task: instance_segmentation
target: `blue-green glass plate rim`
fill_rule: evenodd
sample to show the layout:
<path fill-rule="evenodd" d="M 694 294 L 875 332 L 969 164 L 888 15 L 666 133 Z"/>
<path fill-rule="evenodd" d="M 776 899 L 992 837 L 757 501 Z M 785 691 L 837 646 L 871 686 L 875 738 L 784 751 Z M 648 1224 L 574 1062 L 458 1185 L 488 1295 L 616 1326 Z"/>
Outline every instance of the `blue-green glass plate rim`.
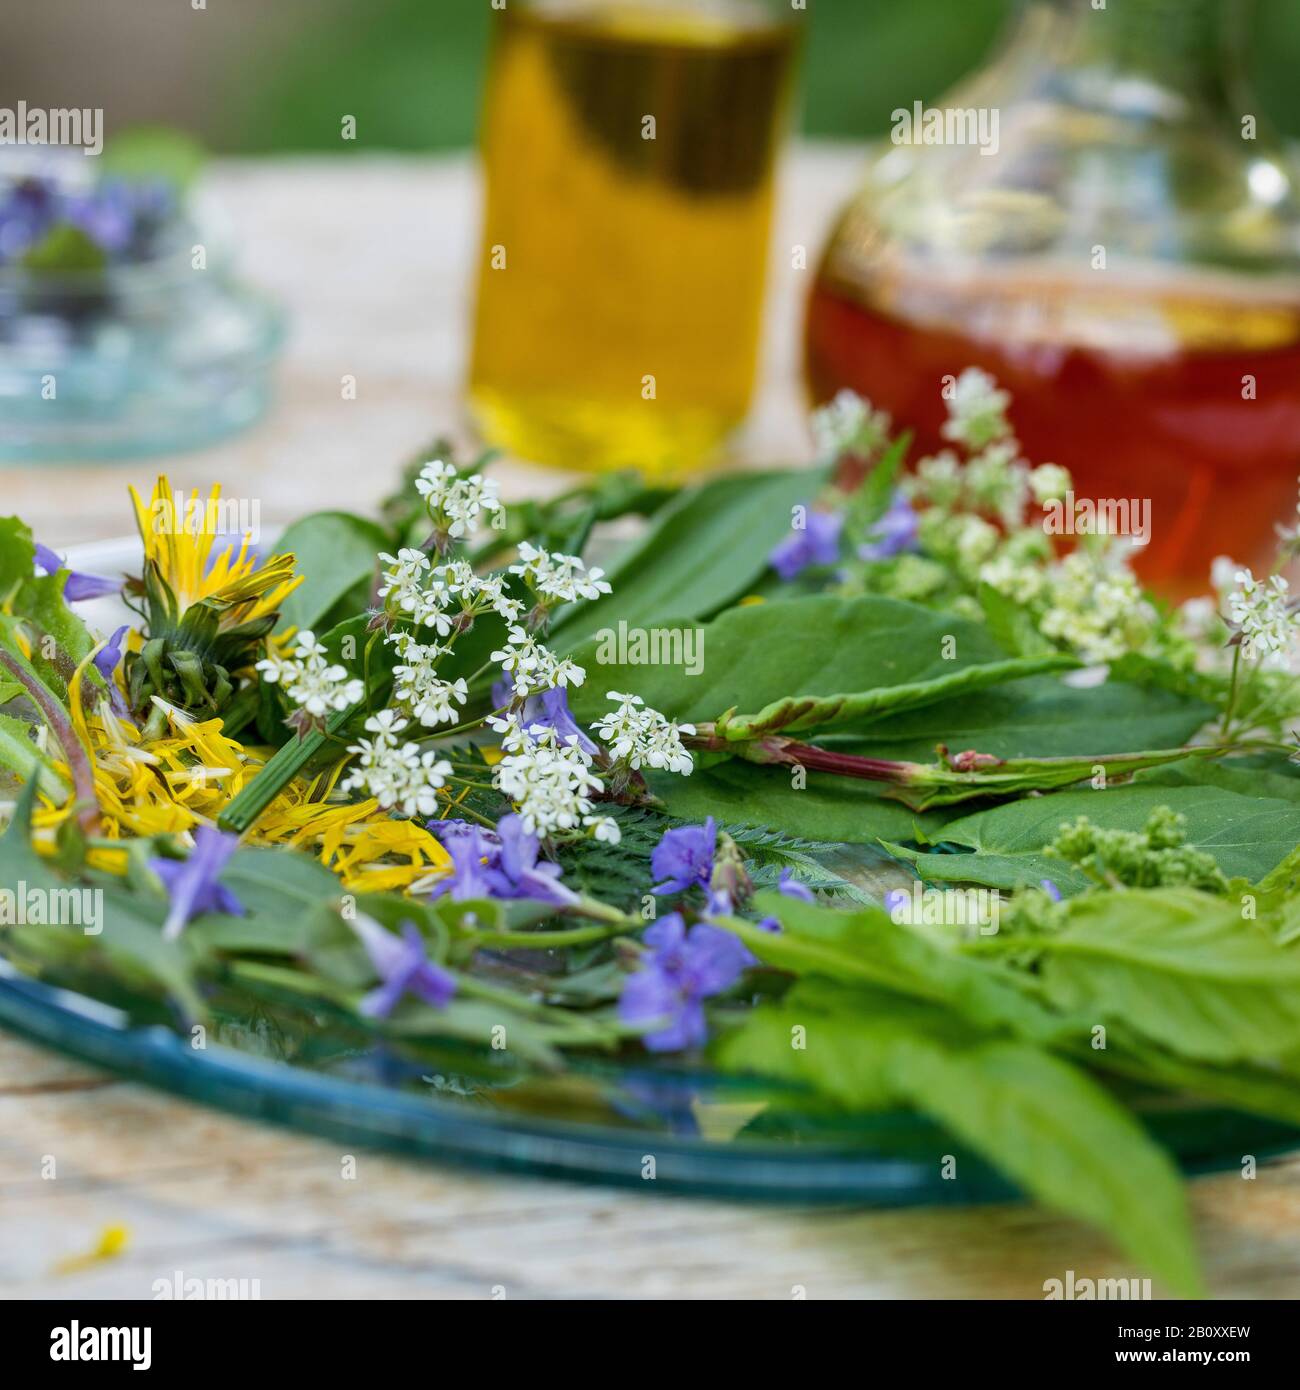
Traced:
<path fill-rule="evenodd" d="M 985 1165 L 963 1158 L 961 1178 L 944 1181 L 931 1159 L 822 1145 L 753 1141 L 740 1146 L 665 1133 L 536 1118 L 468 1112 L 463 1106 L 315 1073 L 214 1045 L 198 1051 L 165 1026 L 133 1026 L 117 1008 L 25 976 L 0 957 L 0 1026 L 87 1063 L 224 1111 L 337 1141 L 477 1169 L 754 1201 L 842 1203 L 876 1208 L 1015 1200 L 1018 1191 Z M 1247 1153 L 1262 1161 L 1300 1147 L 1300 1129 L 1219 1108 L 1201 1108 L 1190 1117 L 1197 1140 L 1177 1154 L 1188 1175 L 1238 1168 Z M 654 1158 L 654 1181 L 646 1181 L 648 1157 Z"/>

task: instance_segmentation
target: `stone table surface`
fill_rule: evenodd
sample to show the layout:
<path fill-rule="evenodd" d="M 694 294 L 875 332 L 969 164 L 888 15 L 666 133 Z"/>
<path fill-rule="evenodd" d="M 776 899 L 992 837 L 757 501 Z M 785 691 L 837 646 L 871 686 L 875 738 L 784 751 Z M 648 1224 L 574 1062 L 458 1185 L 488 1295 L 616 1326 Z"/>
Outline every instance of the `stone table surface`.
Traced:
<path fill-rule="evenodd" d="M 1065 1276 L 1130 1277 L 1136 1272 L 1093 1231 L 1026 1206 L 880 1211 L 754 1206 L 469 1173 L 357 1152 L 355 1177 L 347 1180 L 340 1146 L 223 1115 L 135 1085 L 0 1034 L 0 1297 L 152 1297 L 156 1280 L 255 1279 L 261 1298 L 419 1297 L 948 1298 L 1042 1297 L 1044 1281 Z M 394 484 L 402 458 L 438 431 L 465 437 L 460 402 L 477 203 L 476 169 L 469 159 L 348 158 L 217 165 L 210 186 L 229 214 L 245 275 L 285 303 L 291 324 L 275 408 L 256 429 L 201 452 L 159 461 L 0 467 L 0 512 L 22 514 L 48 543 L 61 547 L 128 533 L 125 487 L 162 468 L 185 488 L 221 479 L 228 494 L 259 498 L 265 525 L 323 506 L 372 507 Z M 798 308 L 808 272 L 792 269 L 792 247 L 806 246 L 811 265 L 834 210 L 853 186 L 860 150 L 801 146 L 786 164 L 775 240 L 767 345 L 755 412 L 737 451 L 745 464 L 807 459 L 809 446 L 797 376 Z M 1292 1297 L 1300 1293 L 1300 1159 L 1262 1165 L 1253 1181 L 1233 1173 L 1192 1183 L 1192 1202 L 1211 1287 L 1217 1296 Z M 504 493 L 560 487 L 565 476 L 505 464 Z M 126 1245 L 111 1257 L 92 1257 L 105 1231 L 124 1228 Z M 341 399 L 343 375 L 357 378 L 356 400 Z"/>

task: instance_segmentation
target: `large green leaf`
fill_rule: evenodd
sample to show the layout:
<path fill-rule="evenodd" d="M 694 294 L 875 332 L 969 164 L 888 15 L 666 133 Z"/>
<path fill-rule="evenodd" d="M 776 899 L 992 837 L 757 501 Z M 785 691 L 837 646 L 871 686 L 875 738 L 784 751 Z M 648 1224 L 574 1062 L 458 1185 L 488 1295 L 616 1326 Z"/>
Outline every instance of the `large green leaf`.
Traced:
<path fill-rule="evenodd" d="M 1063 1010 L 1094 1015 L 1099 1022 L 1121 1021 L 1124 1026 L 1186 1057 L 1217 1062 L 1275 1059 L 1300 1048 L 1300 953 L 1277 946 L 1255 922 L 1243 919 L 1240 905 L 1185 888 L 1091 894 L 1069 903 L 1066 926 L 1034 943 L 1039 952 L 1039 978 L 1047 997 Z"/>
<path fill-rule="evenodd" d="M 895 999 L 876 990 L 862 992 L 801 984 L 777 1007 L 760 1006 L 738 1030 L 725 1038 L 717 1051 L 724 1067 L 808 1084 L 848 1109 L 883 1109 L 891 1103 L 907 1104 L 925 1113 L 1047 1205 L 1098 1225 L 1177 1293 L 1194 1296 L 1202 1292 L 1183 1192 L 1174 1166 L 1131 1115 L 1105 1089 L 1072 1064 L 1028 1043 L 988 1037 L 961 1026 L 944 1010 Z M 791 1045 L 797 1029 L 803 1045 Z M 936 1167 L 946 1155 L 935 1152 Z"/>
<path fill-rule="evenodd" d="M 1079 870 L 1042 852 L 1064 824 L 1084 815 L 1101 828 L 1141 831 L 1154 808 L 1167 805 L 1187 819 L 1187 844 L 1210 854 L 1226 876 L 1258 881 L 1300 841 L 1300 805 L 1277 799 L 1250 796 L 1213 786 L 1161 786 L 1146 781 L 1104 790 L 1070 791 L 1023 799 L 949 822 L 942 832 L 943 842 L 975 850 L 974 854 L 917 853 L 891 844 L 890 850 L 911 861 L 924 879 L 975 883 L 1009 889 L 1051 878 L 1066 895 L 1078 891 L 1090 882 Z"/>
<path fill-rule="evenodd" d="M 733 709 L 755 717 L 754 731 L 804 729 L 820 723 L 931 702 L 961 690 L 1031 674 L 1045 663 L 1070 664 L 1068 658 L 1009 659 L 978 623 L 877 595 L 846 599 L 826 595 L 799 600 L 758 604 L 730 609 L 702 629 L 702 670 L 689 676 L 678 666 L 617 662 L 617 640 L 599 640 L 582 647 L 576 657 L 588 670 L 587 683 L 570 698 L 578 718 L 591 721 L 608 708 L 606 693 L 612 689 L 641 695 L 649 705 L 677 719 L 696 723 L 716 719 Z M 856 703 L 846 703 L 845 696 L 861 697 Z"/>
<path fill-rule="evenodd" d="M 878 719 L 862 730 L 843 729 L 820 740 L 826 747 L 870 757 L 927 761 L 941 742 L 954 751 L 972 749 L 1001 758 L 1028 758 L 1118 754 L 1181 746 L 1213 713 L 1211 707 L 1197 700 L 1169 692 L 1112 681 L 1089 689 L 1072 688 L 1056 676 L 1043 676 L 1014 682 Z"/>
<path fill-rule="evenodd" d="M 684 492 L 658 512 L 647 533 L 622 553 L 609 569 L 613 593 L 594 602 L 574 606 L 558 614 L 549 642 L 567 653 L 598 630 L 621 620 L 636 626 L 671 617 L 694 621 L 745 595 L 767 569 L 769 552 L 790 530 L 793 506 L 808 502 L 824 481 L 824 471 L 807 469 L 738 474 L 719 478 Z"/>
<path fill-rule="evenodd" d="M 339 601 L 370 583 L 376 571 L 376 553 L 387 549 L 389 540 L 382 527 L 350 513 L 320 511 L 291 524 L 276 542 L 276 553 L 293 553 L 297 572 L 306 578 L 281 607 L 280 624 L 286 626 L 314 629 Z"/>
<path fill-rule="evenodd" d="M 938 838 L 942 825 L 955 814 L 945 810 L 917 812 L 882 796 L 874 783 L 808 771 L 805 785 L 796 790 L 788 771 L 730 759 L 711 767 L 700 767 L 688 778 L 670 774 L 650 774 L 650 789 L 661 798 L 668 813 L 686 820 L 701 821 L 710 814 L 721 822 L 770 827 L 792 835 L 826 841 L 861 844 Z"/>
<path fill-rule="evenodd" d="M 762 962 L 801 976 L 814 976 L 844 984 L 885 988 L 910 998 L 943 1005 L 953 1017 L 986 1029 L 1006 1031 L 1041 1042 L 1066 1042 L 1084 1035 L 1083 1023 L 1050 1012 L 1028 993 L 1021 976 L 992 962 L 970 958 L 935 944 L 909 926 L 895 923 L 881 907 L 834 912 L 772 893 L 761 893 L 754 899 L 758 909 L 780 920 L 783 931 L 774 933 L 733 918 L 725 922 Z"/>

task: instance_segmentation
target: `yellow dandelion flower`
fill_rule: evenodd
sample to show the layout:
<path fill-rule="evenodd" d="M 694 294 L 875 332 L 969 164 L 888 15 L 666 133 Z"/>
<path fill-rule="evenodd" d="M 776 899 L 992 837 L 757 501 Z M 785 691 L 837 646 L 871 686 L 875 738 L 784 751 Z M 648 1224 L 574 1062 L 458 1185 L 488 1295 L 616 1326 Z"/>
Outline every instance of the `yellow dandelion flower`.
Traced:
<path fill-rule="evenodd" d="M 229 543 L 213 558 L 213 543 L 228 539 L 219 526 L 222 514 L 220 485 L 214 485 L 206 499 L 195 489 L 188 498 L 175 499 L 168 478 L 159 476 L 147 505 L 133 486 L 130 490 L 147 566 L 154 567 L 174 594 L 179 612 L 204 599 L 214 599 L 230 606 L 222 617 L 222 627 L 233 627 L 277 611 L 287 596 L 303 582 L 303 576 L 294 577 L 295 557 L 291 554 L 276 555 L 259 567 L 256 555 L 250 553 L 250 537 L 246 535 L 237 549 Z"/>

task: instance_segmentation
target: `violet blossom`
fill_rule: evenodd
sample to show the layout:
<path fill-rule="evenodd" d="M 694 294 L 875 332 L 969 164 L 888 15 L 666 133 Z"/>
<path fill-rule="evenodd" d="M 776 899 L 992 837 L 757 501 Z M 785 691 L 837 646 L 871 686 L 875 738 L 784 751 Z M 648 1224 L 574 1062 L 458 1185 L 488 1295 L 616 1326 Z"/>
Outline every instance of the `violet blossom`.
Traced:
<path fill-rule="evenodd" d="M 525 829 L 520 815 L 512 813 L 501 817 L 495 832 L 460 820 L 431 821 L 427 824 L 452 858 L 453 874 L 435 885 L 434 896 L 447 892 L 454 901 L 492 898 L 501 900 L 526 899 L 568 906 L 579 900 L 577 895 L 557 881 L 563 873 L 559 865 L 539 860 L 539 840 Z"/>
<path fill-rule="evenodd" d="M 665 832 L 652 854 L 651 865 L 653 877 L 664 880 L 651 888 L 654 894 L 663 895 L 686 890 L 694 886 L 707 887 L 711 878 L 716 850 L 717 832 L 714 818 L 708 817 L 703 825 L 678 827 Z"/>
<path fill-rule="evenodd" d="M 129 717 L 129 710 L 114 678 L 114 673 L 123 656 L 123 639 L 130 629 L 128 625 L 122 625 L 113 634 L 106 644 L 94 657 L 92 663 L 103 679 L 107 687 L 110 706 L 114 713 L 123 718 Z"/>
<path fill-rule="evenodd" d="M 661 1024 L 641 1037 L 646 1047 L 653 1051 L 673 1051 L 699 1047 L 708 1039 L 703 1000 L 730 988 L 756 959 L 733 933 L 701 921 L 688 930 L 680 913 L 671 913 L 653 924 L 643 935 L 649 949 L 638 970 L 626 978 L 619 1002 L 619 1019 L 627 1025 Z"/>
<path fill-rule="evenodd" d="M 872 539 L 860 545 L 857 551 L 859 558 L 870 561 L 883 560 L 917 548 L 919 519 L 902 490 L 895 490 L 890 505 L 874 524 L 871 533 Z"/>
<path fill-rule="evenodd" d="M 839 541 L 844 522 L 842 512 L 807 511 L 805 527 L 795 529 L 770 552 L 768 559 L 771 566 L 782 580 L 790 581 L 810 565 L 831 566 L 839 559 Z"/>
<path fill-rule="evenodd" d="M 239 844 L 238 836 L 202 824 L 195 832 L 193 848 L 188 858 L 182 861 L 158 857 L 148 860 L 148 866 L 164 883 L 170 899 L 170 909 L 162 930 L 164 939 L 175 940 L 192 918 L 207 912 L 218 912 L 238 916 L 243 916 L 246 910 L 232 892 L 216 880 Z"/>
<path fill-rule="evenodd" d="M 809 887 L 793 877 L 793 870 L 788 867 L 782 870 L 776 890 L 783 895 L 805 903 L 814 904 L 816 900 L 814 893 Z M 773 915 L 760 920 L 756 925 L 761 929 L 775 934 L 782 930 L 780 920 Z"/>
<path fill-rule="evenodd" d="M 71 603 L 93 599 L 120 592 L 123 586 L 122 581 L 69 570 L 63 591 L 64 601 Z M 47 575 L 52 576 L 65 568 L 64 561 L 50 548 L 38 542 L 35 546 L 36 566 Z"/>
<path fill-rule="evenodd" d="M 387 1018 L 403 995 L 408 993 L 435 1008 L 444 1008 L 456 992 L 457 982 L 451 974 L 428 958 L 425 940 L 415 925 L 409 921 L 402 922 L 400 938 L 367 917 L 359 916 L 351 923 L 382 983 L 362 999 L 359 1011 L 370 1017 Z"/>

